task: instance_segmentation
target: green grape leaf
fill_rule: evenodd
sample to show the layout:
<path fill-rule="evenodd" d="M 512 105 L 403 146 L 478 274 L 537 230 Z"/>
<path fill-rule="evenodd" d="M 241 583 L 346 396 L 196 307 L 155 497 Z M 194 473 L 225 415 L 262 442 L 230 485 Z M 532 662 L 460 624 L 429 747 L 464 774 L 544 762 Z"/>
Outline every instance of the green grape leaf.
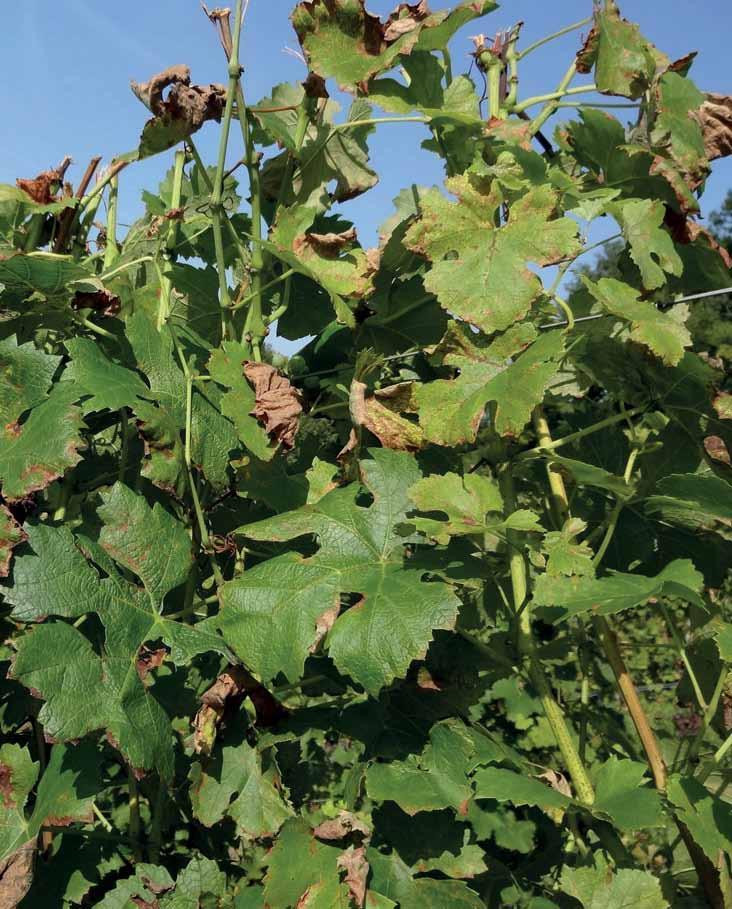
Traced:
<path fill-rule="evenodd" d="M 238 436 L 248 450 L 259 459 L 265 461 L 271 460 L 277 450 L 277 446 L 271 444 L 268 434 L 252 414 L 255 404 L 255 394 L 253 388 L 244 376 L 243 369 L 244 362 L 248 359 L 248 351 L 242 344 L 232 341 L 224 341 L 220 347 L 213 351 L 208 365 L 209 373 L 216 382 L 229 389 L 221 398 L 221 412 L 233 422 Z"/>
<path fill-rule="evenodd" d="M 479 768 L 474 777 L 475 787 L 475 799 L 493 799 L 500 802 L 508 801 L 518 806 L 527 805 L 548 809 L 563 809 L 571 805 L 571 799 L 545 783 L 541 781 L 504 768 L 492 767 Z"/>
<path fill-rule="evenodd" d="M 229 904 L 225 901 L 228 893 L 227 877 L 215 862 L 205 857 L 194 856 L 176 878 L 174 890 L 166 892 L 159 904 L 160 909 L 199 909 L 204 906 L 211 905 L 223 906 Z M 216 902 L 212 903 L 208 898 L 214 898 Z"/>
<path fill-rule="evenodd" d="M 452 628 L 457 614 L 457 599 L 445 584 L 422 581 L 422 572 L 405 567 L 404 544 L 394 528 L 404 520 L 409 503 L 406 491 L 421 475 L 413 458 L 405 453 L 372 449 L 372 460 L 361 463 L 365 485 L 375 500 L 369 508 L 358 505 L 358 483 L 332 490 L 318 501 L 294 511 L 239 528 L 237 533 L 255 540 L 291 540 L 306 534 L 315 534 L 320 548 L 316 554 L 304 560 L 287 556 L 273 566 L 266 562 L 225 585 L 221 613 L 207 622 L 221 629 L 245 662 L 271 674 L 276 667 L 290 679 L 298 677 L 309 649 L 323 632 L 316 625 L 328 613 L 327 649 L 336 666 L 373 694 L 398 677 L 403 677 L 412 661 L 424 656 L 434 630 Z M 361 594 L 359 602 L 335 617 L 337 592 Z M 300 601 L 297 589 L 309 591 Z M 292 609 L 293 600 L 302 606 Z"/>
<path fill-rule="evenodd" d="M 194 815 L 208 828 L 225 818 L 233 819 L 241 835 L 249 838 L 274 837 L 282 825 L 293 813 L 282 792 L 278 774 L 275 766 L 263 771 L 261 755 L 244 740 L 215 749 L 211 758 L 204 763 L 193 764 L 189 775 L 191 783 L 190 794 Z"/>
<path fill-rule="evenodd" d="M 630 322 L 630 338 L 648 348 L 670 366 L 676 365 L 683 359 L 685 348 L 691 345 L 691 335 L 679 319 L 677 312 L 673 310 L 667 313 L 660 312 L 653 303 L 641 300 L 637 291 L 628 285 L 613 278 L 601 278 L 597 283 L 582 275 L 583 282 L 594 298 L 611 314 Z"/>
<path fill-rule="evenodd" d="M 542 545 L 542 550 L 547 555 L 546 572 L 549 576 L 555 577 L 565 575 L 569 576 L 574 575 L 581 576 L 594 574 L 594 568 L 592 563 L 593 551 L 585 541 L 578 542 L 575 537 L 586 529 L 584 522 L 574 518 L 566 521 L 561 531 L 551 531 L 546 533 Z"/>
<path fill-rule="evenodd" d="M 596 799 L 591 810 L 602 812 L 611 818 L 615 826 L 624 831 L 629 831 L 661 826 L 665 824 L 660 795 L 654 790 L 643 785 L 647 768 L 644 764 L 612 756 L 597 769 L 595 780 Z"/>
<path fill-rule="evenodd" d="M 0 341 L 0 375 L 3 379 L 0 383 L 0 426 L 6 427 L 10 424 L 16 422 L 25 411 L 38 405 L 45 400 L 51 387 L 54 375 L 62 358 L 50 355 L 39 349 L 30 341 L 19 345 L 15 337 L 11 336 Z"/>
<path fill-rule="evenodd" d="M 385 855 L 370 847 L 365 854 L 371 870 L 371 875 L 367 897 L 367 905 L 382 909 L 398 906 L 402 909 L 483 909 L 485 904 L 478 894 L 462 881 L 448 880 L 439 880 L 428 877 L 417 877 L 414 873 L 395 852 Z"/>
<path fill-rule="evenodd" d="M 38 787 L 32 813 L 27 818 L 24 810 L 27 798 L 38 777 L 39 765 L 31 760 L 27 750 L 17 745 L 8 744 L 0 746 L 0 861 L 27 843 L 32 843 L 43 826 L 68 826 L 75 822 L 89 823 L 93 820 L 92 803 L 100 785 L 98 770 L 98 754 L 94 745 L 86 744 L 69 747 L 60 744 L 54 745 Z"/>
<path fill-rule="evenodd" d="M 508 359 L 526 345 L 527 334 L 520 326 L 482 351 L 477 359 L 451 354 L 445 362 L 461 371 L 455 379 L 440 379 L 419 385 L 414 392 L 421 426 L 427 439 L 439 445 L 452 446 L 475 440 L 488 403 L 495 401 L 494 427 L 500 435 L 518 436 L 530 418 L 533 408 L 541 402 L 546 389 L 558 372 L 564 349 L 562 336 L 556 332 L 546 332 L 515 359 Z M 505 346 L 509 336 L 515 337 L 515 343 Z"/>
<path fill-rule="evenodd" d="M 167 715 L 139 678 L 134 658 L 136 650 L 129 639 L 134 636 L 116 626 L 116 636 L 108 635 L 106 652 L 101 656 L 95 652 L 88 640 L 73 626 L 53 621 L 35 627 L 20 638 L 12 669 L 12 676 L 45 700 L 38 715 L 46 733 L 58 741 L 72 741 L 103 728 L 111 742 L 120 750 L 132 767 L 142 770 L 155 769 L 165 778 L 169 778 L 173 769 L 172 731 Z"/>
<path fill-rule="evenodd" d="M 166 594 L 186 580 L 193 563 L 190 537 L 184 526 L 158 503 L 151 508 L 143 496 L 137 494 L 119 481 L 108 492 L 102 493 L 102 506 L 97 510 L 104 523 L 99 539 L 101 546 L 116 562 L 136 574 L 142 581 L 153 603 L 160 604 Z"/>
<path fill-rule="evenodd" d="M 104 352 L 98 344 L 88 338 L 75 338 L 65 342 L 65 346 L 72 359 L 63 374 L 63 381 L 72 381 L 77 388 L 80 399 L 89 396 L 82 404 L 85 413 L 107 409 L 118 410 L 127 406 L 134 407 L 137 397 L 150 397 L 150 390 L 135 372 L 113 362 Z"/>
<path fill-rule="evenodd" d="M 144 311 L 138 310 L 127 321 L 127 336 L 137 360 L 138 367 L 147 377 L 151 387 L 150 395 L 160 404 L 157 409 L 144 402 L 135 406 L 150 429 L 154 444 L 151 460 L 145 472 L 164 488 L 180 489 L 185 471 L 183 446 L 179 443 L 186 424 L 186 384 L 184 375 L 175 359 L 174 345 L 169 331 L 158 331 Z M 194 387 L 192 395 L 191 450 L 193 463 L 199 467 L 212 487 L 219 492 L 227 489 L 230 483 L 229 454 L 240 446 L 234 425 L 220 412 L 222 392 L 209 381 L 204 388 Z"/>
<path fill-rule="evenodd" d="M 35 252 L 27 254 L 9 250 L 7 256 L 0 249 L 0 283 L 6 291 L 25 299 L 35 292 L 39 293 L 48 298 L 74 296 L 68 286 L 74 282 L 82 282 L 91 276 L 90 270 L 70 257 L 40 252 Z"/>
<path fill-rule="evenodd" d="M 315 838 L 313 831 L 301 818 L 286 821 L 268 858 L 268 867 L 264 882 L 265 905 L 286 907 L 304 905 L 303 900 L 313 909 L 348 909 L 350 904 L 348 887 L 340 880 L 338 859 L 342 851 L 333 846 L 324 844 Z"/>
<path fill-rule="evenodd" d="M 557 193 L 548 185 L 534 186 L 512 204 L 510 222 L 497 228 L 494 219 L 504 201 L 499 184 L 471 176 L 448 178 L 445 185 L 459 200 L 451 203 L 436 189 L 429 190 L 421 200 L 421 216 L 408 230 L 405 238 L 406 246 L 431 260 L 432 266 L 425 278 L 425 287 L 437 296 L 439 303 L 449 312 L 489 333 L 504 330 L 527 314 L 542 292 L 541 280 L 528 268 L 529 261 L 544 266 L 580 251 L 576 223 L 567 217 L 553 218 L 558 201 Z"/>
<path fill-rule="evenodd" d="M 732 519 L 732 485 L 714 474 L 673 474 L 660 479 L 656 486 L 657 494 L 649 497 L 645 502 L 645 510 L 652 515 L 658 515 L 662 520 L 698 528 L 706 527 L 727 526 Z"/>
<path fill-rule="evenodd" d="M 324 78 L 333 77 L 341 87 L 348 89 L 365 85 L 371 77 L 395 67 L 401 55 L 408 55 L 413 49 L 432 50 L 444 47 L 453 33 L 464 24 L 496 8 L 497 4 L 491 0 L 481 0 L 461 3 L 454 10 L 430 13 L 425 4 L 414 5 L 402 4 L 384 21 L 366 11 L 364 0 L 336 0 L 332 3 L 324 0 L 306 0 L 297 5 L 292 14 L 292 22 L 311 70 Z"/>
<path fill-rule="evenodd" d="M 450 473 L 443 475 L 433 475 L 419 480 L 409 491 L 409 497 L 418 510 L 425 512 L 442 512 L 447 516 L 447 520 L 418 517 L 410 518 L 410 522 L 419 531 L 444 544 L 448 542 L 450 536 L 486 532 L 490 523 L 494 525 L 501 523 L 500 517 L 496 522 L 487 522 L 486 515 L 490 512 L 503 512 L 503 501 L 496 481 L 489 477 L 473 474 L 460 475 Z"/>
<path fill-rule="evenodd" d="M 48 397 L 31 410 L 26 420 L 21 424 L 10 424 L 0 429 L 0 476 L 4 498 L 11 500 L 20 499 L 35 491 L 42 490 L 81 460 L 79 450 L 83 444 L 80 433 L 84 425 L 79 407 L 75 403 L 80 395 L 78 389 L 70 383 L 61 382 L 54 385 Z M 55 427 L 55 432 L 49 432 L 49 427 Z"/>
<path fill-rule="evenodd" d="M 608 204 L 607 209 L 620 224 L 626 241 L 629 245 L 631 257 L 640 270 L 643 286 L 648 289 L 661 288 L 667 281 L 667 274 L 678 276 L 682 275 L 683 263 L 675 249 L 671 235 L 661 227 L 664 219 L 665 209 L 663 203 L 657 200 L 641 199 L 632 199 Z"/>
<path fill-rule="evenodd" d="M 698 844 L 712 863 L 716 866 L 721 852 L 728 854 L 732 853 L 732 811 L 727 801 L 713 794 L 698 780 L 691 777 L 672 776 L 668 782 L 667 794 L 671 803 L 677 810 L 679 818 L 688 828 L 694 841 Z"/>
<path fill-rule="evenodd" d="M 638 26 L 622 18 L 615 0 L 605 0 L 605 4 L 596 6 L 594 26 L 583 48 L 578 55 L 578 71 L 587 73 L 595 67 L 595 82 L 600 92 L 638 99 L 648 87 L 656 71 L 656 50 L 641 34 Z"/>
<path fill-rule="evenodd" d="M 135 865 L 133 876 L 120 880 L 116 884 L 96 905 L 98 909 L 130 909 L 134 906 L 153 906 L 160 901 L 161 896 L 174 888 L 174 882 L 168 871 L 164 867 L 140 862 Z"/>
<path fill-rule="evenodd" d="M 585 909 L 667 909 L 671 907 L 663 895 L 659 880 L 649 872 L 627 868 L 618 869 L 614 873 L 610 868 L 600 867 L 596 868 L 580 867 L 573 868 L 567 865 L 562 869 L 561 884 L 564 893 L 577 899 Z"/>
<path fill-rule="evenodd" d="M 678 559 L 669 564 L 655 577 L 618 572 L 599 579 L 584 576 L 562 577 L 551 577 L 546 574 L 538 576 L 534 591 L 534 601 L 536 605 L 557 607 L 552 612 L 553 620 L 559 622 L 574 616 L 590 612 L 597 615 L 609 615 L 646 603 L 650 597 L 669 596 L 679 597 L 704 609 L 704 603 L 699 594 L 703 585 L 703 578 L 689 559 Z"/>
<path fill-rule="evenodd" d="M 704 179 L 709 169 L 702 131 L 699 121 L 695 116 L 704 101 L 704 96 L 691 80 L 676 72 L 670 71 L 663 74 L 655 86 L 656 115 L 652 127 L 650 139 L 653 149 L 667 157 L 680 172 L 690 188 L 694 188 Z"/>
<path fill-rule="evenodd" d="M 430 731 L 430 741 L 420 755 L 410 755 L 406 760 L 371 764 L 366 773 L 366 789 L 369 797 L 378 801 L 393 801 L 407 814 L 451 808 L 463 815 L 474 793 L 468 775 L 477 761 L 475 741 L 460 723 L 447 721 L 434 725 Z M 491 754 L 484 747 L 481 759 L 499 759 L 503 756 L 497 751 Z"/>

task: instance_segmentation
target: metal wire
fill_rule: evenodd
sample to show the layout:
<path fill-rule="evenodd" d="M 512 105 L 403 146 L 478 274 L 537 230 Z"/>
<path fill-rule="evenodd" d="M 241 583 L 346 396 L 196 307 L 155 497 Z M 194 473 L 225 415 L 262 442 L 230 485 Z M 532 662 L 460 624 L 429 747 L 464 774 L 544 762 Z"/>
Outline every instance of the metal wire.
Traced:
<path fill-rule="evenodd" d="M 732 293 L 732 286 L 726 288 L 689 295 L 670 301 L 658 304 L 670 307 L 683 303 Z M 304 373 L 293 377 L 296 381 L 304 378 L 348 371 L 354 368 L 352 364 L 327 369 Z M 537 327 L 541 330 L 566 327 L 569 323 L 566 319 L 542 324 Z M 574 320 L 575 324 L 612 316 L 612 313 L 601 313 L 587 316 L 579 317 Z M 381 358 L 385 360 L 405 359 L 411 356 L 415 356 L 419 351 L 413 351 L 392 355 Z"/>
<path fill-rule="evenodd" d="M 668 306 L 669 308 L 682 303 L 732 293 L 732 287 L 728 287 L 722 289 L 689 295 L 675 300 L 661 303 L 656 305 Z M 613 313 L 599 313 L 574 319 L 575 324 L 591 321 L 602 318 L 613 317 Z M 542 324 L 537 327 L 541 330 L 563 327 L 566 327 L 569 323 L 566 319 Z"/>

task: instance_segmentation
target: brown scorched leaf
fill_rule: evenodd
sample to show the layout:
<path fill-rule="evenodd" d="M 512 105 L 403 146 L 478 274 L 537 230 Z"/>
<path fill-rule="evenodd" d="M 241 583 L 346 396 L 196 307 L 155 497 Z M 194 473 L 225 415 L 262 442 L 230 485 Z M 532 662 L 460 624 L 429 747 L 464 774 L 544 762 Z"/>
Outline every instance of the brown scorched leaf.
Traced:
<path fill-rule="evenodd" d="M 34 837 L 0 861 L 0 909 L 17 909 L 30 887 L 33 879 L 33 867 L 36 844 Z"/>
<path fill-rule="evenodd" d="M 697 116 L 702 129 L 705 151 L 709 160 L 732 155 L 732 96 L 708 92 Z"/>
<path fill-rule="evenodd" d="M 199 85 L 191 84 L 189 67 L 177 64 L 157 74 L 146 83 L 131 82 L 131 87 L 136 96 L 152 111 L 154 117 L 145 124 L 140 140 L 139 151 L 140 157 L 146 157 L 169 149 L 198 130 L 208 120 L 220 120 L 225 102 L 226 88 L 219 84 Z M 169 88 L 167 99 L 163 94 Z"/>
<path fill-rule="evenodd" d="M 42 205 L 47 205 L 57 200 L 56 195 L 57 190 L 61 187 L 65 173 L 71 162 L 71 158 L 67 156 L 56 168 L 42 172 L 33 178 L 18 178 L 15 184 L 35 202 Z"/>
<path fill-rule="evenodd" d="M 403 383 L 378 391 L 374 395 L 366 396 L 367 385 L 355 379 L 351 386 L 349 400 L 350 415 L 354 426 L 364 427 L 377 437 L 383 446 L 395 450 L 416 451 L 423 447 L 425 443 L 423 432 L 417 423 L 407 419 L 400 413 L 416 409 L 411 403 L 413 396 L 412 383 Z"/>
<path fill-rule="evenodd" d="M 286 377 L 282 376 L 273 366 L 265 363 L 247 362 L 244 366 L 244 374 L 255 390 L 255 406 L 251 414 L 261 422 L 268 434 L 288 448 L 292 448 L 297 431 L 302 410 L 298 392 Z"/>

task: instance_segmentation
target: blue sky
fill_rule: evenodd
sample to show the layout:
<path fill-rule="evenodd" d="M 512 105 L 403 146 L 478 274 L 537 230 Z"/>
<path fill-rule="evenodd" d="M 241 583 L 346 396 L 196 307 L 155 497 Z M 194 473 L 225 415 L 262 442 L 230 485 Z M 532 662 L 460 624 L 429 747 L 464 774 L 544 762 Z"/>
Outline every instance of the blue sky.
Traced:
<path fill-rule="evenodd" d="M 201 12 L 198 0 L 126 0 L 125 4 L 99 0 L 18 0 L 4 4 L 1 63 L 6 127 L 0 149 L 0 182 L 13 182 L 16 176 L 30 177 L 70 154 L 76 163 L 68 174 L 75 183 L 90 157 L 99 153 L 106 159 L 133 148 L 147 113 L 128 88 L 130 79 L 141 81 L 171 64 L 187 63 L 196 82 L 226 82 L 225 61 L 214 31 Z M 673 58 L 695 49 L 700 52 L 692 72 L 700 88 L 732 94 L 732 69 L 729 64 L 729 43 L 732 32 L 731 0 L 620 0 L 623 15 L 640 23 L 643 32 Z M 373 163 L 382 180 L 378 187 L 347 206 L 365 245 L 374 242 L 377 226 L 389 215 L 392 197 L 408 182 L 435 183 L 441 180 L 439 160 L 418 148 L 425 130 L 409 123 L 381 126 L 371 141 Z M 274 83 L 303 79 L 304 67 L 284 49 L 298 45 L 288 20 L 291 4 L 288 0 L 251 0 L 243 40 L 246 95 L 251 103 L 266 95 Z M 552 3 L 535 0 L 509 0 L 497 11 L 460 32 L 452 46 L 454 72 L 468 69 L 469 36 L 480 30 L 489 35 L 524 19 L 523 45 L 591 13 L 591 0 L 562 0 Z M 577 48 L 577 32 L 552 43 L 521 63 L 521 97 L 552 90 Z M 121 221 L 129 222 L 139 213 L 141 188 L 155 186 L 171 161 L 166 154 L 135 165 L 121 175 Z M 718 162 L 703 203 L 706 212 L 717 206 L 732 183 L 732 159 Z M 214 163 L 218 127 L 210 123 L 196 139 L 205 160 Z M 389 0 L 371 0 L 370 10 L 383 15 L 395 4 Z M 240 155 L 238 131 L 232 131 L 231 161 Z M 450 6 L 450 2 L 432 0 L 434 10 Z"/>

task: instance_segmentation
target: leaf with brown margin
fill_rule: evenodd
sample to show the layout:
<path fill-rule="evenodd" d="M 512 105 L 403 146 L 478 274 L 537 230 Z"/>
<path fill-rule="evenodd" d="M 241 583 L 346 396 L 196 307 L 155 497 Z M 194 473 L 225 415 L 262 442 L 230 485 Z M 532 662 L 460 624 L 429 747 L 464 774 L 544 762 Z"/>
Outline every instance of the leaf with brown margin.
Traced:
<path fill-rule="evenodd" d="M 710 161 L 722 157 L 732 155 L 732 96 L 715 93 L 706 93 L 706 97 L 697 115 L 702 129 L 705 150 L 707 157 Z"/>
<path fill-rule="evenodd" d="M 75 403 L 80 394 L 73 384 L 61 382 L 54 385 L 49 396 L 31 411 L 24 423 L 0 431 L 0 478 L 4 497 L 11 502 L 22 498 L 33 492 L 45 489 L 48 485 L 81 460 L 79 450 L 82 445 L 80 432 L 84 425 L 79 407 Z M 49 427 L 53 427 L 53 432 L 49 432 Z"/>
<path fill-rule="evenodd" d="M 409 404 L 413 397 L 412 390 L 412 383 L 403 383 L 378 391 L 373 395 L 366 397 L 367 384 L 354 379 L 350 388 L 349 406 L 352 420 L 355 426 L 365 428 L 378 438 L 383 446 L 394 450 L 417 451 L 425 445 L 424 435 L 417 422 L 412 422 L 399 414 L 405 410 L 416 409 Z"/>
<path fill-rule="evenodd" d="M 264 426 L 267 433 L 287 448 L 292 448 L 299 424 L 299 418 L 302 412 L 299 393 L 285 376 L 281 375 L 273 366 L 265 363 L 248 362 L 244 366 L 244 374 L 255 389 L 255 407 L 251 412 Z"/>
<path fill-rule="evenodd" d="M 191 84 L 189 67 L 182 65 L 176 65 L 156 74 L 146 83 L 131 82 L 131 88 L 140 101 L 153 112 L 154 117 L 145 124 L 140 138 L 139 155 L 143 158 L 169 149 L 195 132 L 208 120 L 221 120 L 227 90 L 220 84 L 201 85 Z M 167 98 L 163 97 L 166 88 L 170 88 Z"/>
<path fill-rule="evenodd" d="M 0 909 L 16 909 L 19 905 L 30 888 L 33 878 L 33 869 L 36 846 L 36 838 L 34 837 L 22 845 L 15 851 L 0 861 Z"/>
<path fill-rule="evenodd" d="M 6 506 L 0 504 L 0 577 L 7 577 L 9 573 L 13 549 L 22 542 L 27 541 L 27 535 Z"/>
<path fill-rule="evenodd" d="M 115 316 L 119 313 L 121 306 L 121 301 L 119 297 L 103 289 L 91 292 L 83 291 L 77 291 L 71 302 L 72 309 L 77 310 L 86 309 L 90 309 L 101 315 L 109 317 Z"/>
<path fill-rule="evenodd" d="M 704 438 L 704 448 L 707 454 L 712 460 L 728 465 L 732 465 L 729 451 L 724 441 L 721 437 L 715 435 L 711 435 Z"/>
<path fill-rule="evenodd" d="M 577 224 L 568 217 L 555 217 L 559 196 L 549 184 L 534 186 L 512 204 L 510 221 L 498 227 L 495 218 L 506 200 L 497 182 L 473 174 L 447 178 L 446 188 L 458 198 L 456 202 L 449 201 L 438 189 L 429 189 L 421 199 L 421 217 L 410 226 L 405 237 L 405 246 L 429 259 L 433 265 L 424 278 L 425 288 L 435 294 L 443 309 L 489 333 L 504 330 L 527 314 L 542 292 L 542 282 L 528 266 L 532 262 L 542 266 L 552 264 L 579 251 Z"/>
<path fill-rule="evenodd" d="M 360 88 L 367 91 L 367 83 L 374 76 L 395 66 L 401 55 L 408 55 L 416 47 L 425 50 L 435 50 L 445 46 L 452 34 L 464 24 L 494 9 L 497 4 L 491 0 L 467 0 L 450 11 L 446 10 L 431 13 L 425 0 L 420 0 L 416 4 L 400 3 L 384 21 L 365 10 L 365 0 L 303 0 L 294 9 L 291 19 L 310 69 L 322 77 L 334 77 L 343 89 Z"/>

